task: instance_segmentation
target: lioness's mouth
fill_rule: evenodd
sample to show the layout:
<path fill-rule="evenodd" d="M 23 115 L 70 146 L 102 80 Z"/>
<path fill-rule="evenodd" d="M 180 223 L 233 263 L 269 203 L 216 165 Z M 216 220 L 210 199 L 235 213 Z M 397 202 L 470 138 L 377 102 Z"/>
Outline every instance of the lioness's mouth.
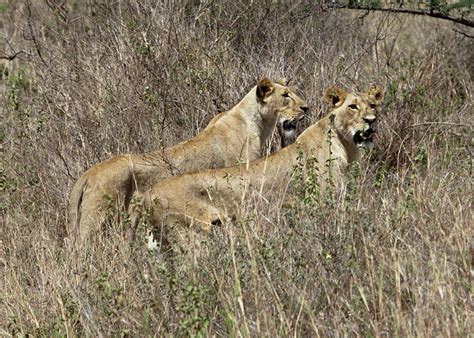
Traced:
<path fill-rule="evenodd" d="M 373 137 L 376 131 L 369 127 L 367 130 L 363 131 L 360 130 L 355 133 L 354 138 L 354 142 L 358 148 L 362 148 L 371 149 L 373 146 Z"/>
<path fill-rule="evenodd" d="M 296 121 L 292 120 L 285 120 L 283 123 L 283 130 L 286 131 L 292 131 L 296 129 Z"/>
<path fill-rule="evenodd" d="M 305 115 L 301 115 L 295 119 L 287 120 L 283 121 L 282 126 L 283 130 L 287 132 L 294 131 L 295 131 L 297 127 L 297 123 L 301 121 L 305 118 Z"/>

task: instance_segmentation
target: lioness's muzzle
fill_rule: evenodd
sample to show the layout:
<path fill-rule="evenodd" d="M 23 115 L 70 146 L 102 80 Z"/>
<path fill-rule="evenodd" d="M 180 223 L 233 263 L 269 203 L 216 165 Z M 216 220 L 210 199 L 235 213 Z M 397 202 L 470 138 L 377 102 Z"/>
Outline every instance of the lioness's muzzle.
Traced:
<path fill-rule="evenodd" d="M 359 130 L 359 131 L 356 132 L 354 136 L 354 141 L 356 145 L 360 146 L 364 144 L 365 143 L 369 143 L 373 141 L 373 137 L 376 131 L 372 128 L 370 127 L 364 131 Z"/>
<path fill-rule="evenodd" d="M 305 115 L 301 115 L 297 120 L 291 119 L 293 120 L 285 120 L 282 125 L 283 130 L 286 131 L 292 131 L 296 130 L 297 126 L 297 123 L 301 121 L 306 117 Z"/>

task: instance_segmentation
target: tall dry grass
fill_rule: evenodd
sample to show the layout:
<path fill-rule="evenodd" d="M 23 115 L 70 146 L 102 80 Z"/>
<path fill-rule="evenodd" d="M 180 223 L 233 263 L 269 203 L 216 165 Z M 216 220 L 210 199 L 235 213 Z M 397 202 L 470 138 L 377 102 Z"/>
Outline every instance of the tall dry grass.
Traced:
<path fill-rule="evenodd" d="M 355 335 L 378 336 L 465 336 L 472 332 L 472 194 L 472 40 L 454 31 L 452 24 L 428 18 L 332 10 L 324 11 L 312 2 L 183 1 L 179 2 L 129 1 L 11 1 L 0 4 L 3 50 L 8 55 L 23 50 L 14 60 L 1 63 L 2 124 L 0 269 L 0 335 L 203 335 L 330 336 Z M 272 201 L 252 199 L 242 206 L 242 218 L 235 224 L 216 229 L 201 244 L 201 255 L 193 257 L 192 248 L 175 245 L 170 259 L 159 260 L 139 241 L 130 244 L 125 235 L 126 224 L 117 224 L 93 246 L 83 248 L 88 253 L 81 262 L 69 257 L 64 246 L 67 200 L 72 184 L 85 169 L 118 153 L 147 151 L 170 145 L 197 134 L 217 112 L 232 107 L 261 76 L 291 78 L 311 104 L 312 113 L 307 126 L 326 112 L 321 99 L 323 88 L 336 83 L 352 90 L 363 90 L 373 81 L 386 87 L 386 99 L 380 119 L 375 149 L 351 168 L 346 199 L 336 202 L 330 194 L 317 200 L 309 184 L 296 180 L 293 196 L 274 196 Z"/>

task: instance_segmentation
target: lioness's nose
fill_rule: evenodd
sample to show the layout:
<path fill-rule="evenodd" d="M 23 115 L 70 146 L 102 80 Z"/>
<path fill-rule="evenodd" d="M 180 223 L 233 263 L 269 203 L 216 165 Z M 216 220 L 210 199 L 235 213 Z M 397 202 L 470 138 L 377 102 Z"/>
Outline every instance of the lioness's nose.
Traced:
<path fill-rule="evenodd" d="M 366 116 L 368 117 L 364 117 L 364 121 L 370 124 L 376 121 L 376 117 L 374 116 Z"/>

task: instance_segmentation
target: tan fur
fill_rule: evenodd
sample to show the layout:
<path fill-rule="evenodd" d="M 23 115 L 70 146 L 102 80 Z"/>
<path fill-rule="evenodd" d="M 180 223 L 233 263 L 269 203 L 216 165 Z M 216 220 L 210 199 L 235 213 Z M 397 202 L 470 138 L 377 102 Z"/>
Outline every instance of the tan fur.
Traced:
<path fill-rule="evenodd" d="M 359 147 L 369 146 L 373 133 L 372 124 L 375 120 L 376 114 L 375 108 L 383 102 L 383 90 L 374 86 L 366 93 L 349 93 L 337 88 L 329 88 L 325 94 L 325 99 L 333 108 L 329 115 L 305 130 L 297 139 L 295 143 L 267 157 L 254 161 L 247 166 L 243 165 L 214 170 L 208 170 L 191 174 L 186 174 L 165 180 L 155 185 L 145 197 L 146 204 L 153 204 L 154 210 L 151 221 L 157 225 L 174 223 L 199 224 L 206 230 L 214 224 L 218 224 L 226 219 L 236 217 L 239 206 L 254 192 L 265 195 L 279 192 L 287 185 L 298 162 L 298 153 L 302 154 L 303 168 L 309 163 L 318 166 L 320 177 L 329 174 L 341 185 L 349 162 L 359 159 Z M 362 140 L 357 147 L 355 140 Z M 329 158 L 333 159 L 328 169 Z M 364 133 L 356 137 L 360 132 Z"/>
<path fill-rule="evenodd" d="M 143 191 L 165 178 L 185 172 L 191 172 L 206 168 L 218 168 L 250 161 L 262 156 L 262 149 L 271 135 L 279 117 L 284 120 L 300 120 L 307 109 L 306 103 L 286 86 L 263 78 L 239 103 L 228 111 L 221 113 L 212 119 L 208 126 L 199 134 L 193 138 L 168 148 L 145 154 L 135 155 L 131 154 L 118 156 L 93 166 L 83 174 L 74 186 L 70 197 L 69 236 L 76 240 L 75 244 L 79 245 L 90 236 L 92 229 L 98 229 L 111 206 L 119 210 L 127 208 L 134 193 Z"/>

